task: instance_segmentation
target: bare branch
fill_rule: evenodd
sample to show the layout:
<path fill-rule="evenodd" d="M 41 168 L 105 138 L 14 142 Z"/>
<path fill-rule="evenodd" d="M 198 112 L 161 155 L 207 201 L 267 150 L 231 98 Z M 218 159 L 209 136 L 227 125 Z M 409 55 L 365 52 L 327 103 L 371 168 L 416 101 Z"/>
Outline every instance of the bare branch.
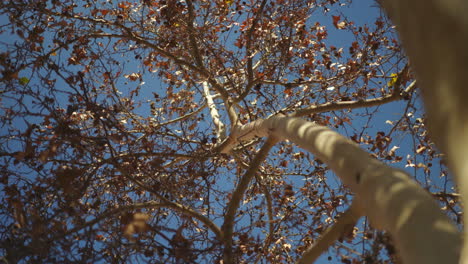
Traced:
<path fill-rule="evenodd" d="M 169 207 L 178 211 L 184 214 L 191 216 L 195 218 L 207 226 L 217 237 L 221 241 L 224 236 L 222 230 L 213 222 L 207 217 L 189 207 L 183 205 L 175 202 L 171 201 L 153 190 L 153 189 L 144 184 L 121 168 L 120 164 L 116 161 L 114 164 L 124 176 L 136 184 L 143 189 L 154 195 L 164 203 L 166 207 Z"/>
<path fill-rule="evenodd" d="M 189 35 L 188 33 L 189 39 L 189 40 L 192 56 L 194 57 L 196 64 L 200 67 L 204 69 L 203 61 L 200 52 L 195 36 L 195 31 L 193 23 L 194 23 L 195 17 L 193 8 L 193 4 L 191 0 L 187 0 L 186 2 L 188 7 L 188 20 L 187 24 Z"/>
<path fill-rule="evenodd" d="M 245 92 L 241 94 L 237 100 L 235 101 L 239 102 L 249 94 L 251 89 L 254 85 L 253 61 L 254 52 L 253 54 L 252 50 L 252 36 L 256 26 L 263 12 L 263 10 L 267 2 L 266 0 L 263 0 L 259 8 L 258 9 L 254 19 L 253 20 L 251 26 L 247 32 L 246 39 L 246 46 L 247 68 L 247 83 Z"/>
<path fill-rule="evenodd" d="M 117 208 L 103 213 L 98 216 L 94 219 L 87 222 L 67 231 L 66 233 L 60 235 L 60 237 L 66 236 L 77 232 L 85 228 L 90 227 L 96 224 L 105 219 L 116 216 L 129 211 L 132 210 L 142 209 L 147 208 L 147 209 L 152 208 L 168 207 L 169 204 L 153 201 L 147 201 L 149 202 L 138 203 L 129 205 L 121 206 Z M 54 237 L 55 240 L 59 237 Z"/>
<path fill-rule="evenodd" d="M 361 213 L 359 212 L 355 201 L 353 201 L 352 205 L 338 218 L 336 223 L 327 229 L 317 241 L 314 245 L 310 246 L 296 263 L 299 264 L 313 263 L 325 251 L 344 235 L 351 232 L 357 221 L 361 217 Z"/>
<path fill-rule="evenodd" d="M 225 213 L 222 229 L 224 233 L 224 263 L 234 263 L 232 255 L 233 252 L 232 247 L 232 238 L 235 218 L 237 210 L 252 179 L 255 175 L 260 165 L 266 158 L 270 149 L 276 144 L 277 140 L 275 137 L 269 137 L 265 143 L 252 161 L 249 168 L 241 178 L 236 188 L 232 194 L 232 197 L 227 206 L 226 215 Z"/>
<path fill-rule="evenodd" d="M 416 81 L 413 81 L 404 91 L 400 93 L 396 93 L 389 95 L 377 98 L 370 99 L 359 101 L 349 101 L 333 102 L 323 103 L 325 104 L 311 106 L 303 109 L 298 110 L 290 114 L 289 116 L 294 117 L 299 117 L 309 115 L 315 113 L 320 113 L 324 112 L 340 110 L 345 109 L 353 109 L 357 108 L 370 107 L 382 105 L 387 103 L 402 99 L 413 90 L 416 88 Z"/>
<path fill-rule="evenodd" d="M 183 65 L 207 78 L 208 78 L 210 74 L 207 71 L 196 66 L 191 63 L 176 56 L 167 51 L 155 44 L 150 42 L 143 38 L 133 33 L 128 35 L 111 33 L 92 33 L 88 35 L 88 37 L 101 38 L 120 38 L 118 39 L 126 38 L 134 41 L 137 43 L 145 46 L 151 48 L 156 51 L 161 55 L 171 60 L 180 65 Z"/>
<path fill-rule="evenodd" d="M 224 139 L 226 135 L 226 131 L 225 126 L 220 119 L 220 117 L 216 108 L 216 106 L 213 100 L 213 96 L 210 93 L 208 84 L 205 82 L 203 82 L 203 87 L 204 95 L 208 105 L 213 122 L 216 128 L 216 134 L 218 141 L 219 142 Z"/>
<path fill-rule="evenodd" d="M 306 81 L 290 82 L 286 82 L 271 80 L 261 80 L 260 82 L 264 84 L 275 85 L 280 85 L 285 87 L 289 87 L 291 88 L 300 86 L 305 85 L 320 84 L 324 83 L 338 79 L 338 77 L 333 77 L 323 80 L 312 80 Z"/>
<path fill-rule="evenodd" d="M 174 123 L 178 122 L 183 121 L 200 112 L 207 106 L 208 106 L 208 103 L 205 103 L 202 105 L 197 109 L 191 112 L 179 117 L 169 121 L 162 123 L 159 124 L 155 127 L 157 128 L 161 127 Z"/>

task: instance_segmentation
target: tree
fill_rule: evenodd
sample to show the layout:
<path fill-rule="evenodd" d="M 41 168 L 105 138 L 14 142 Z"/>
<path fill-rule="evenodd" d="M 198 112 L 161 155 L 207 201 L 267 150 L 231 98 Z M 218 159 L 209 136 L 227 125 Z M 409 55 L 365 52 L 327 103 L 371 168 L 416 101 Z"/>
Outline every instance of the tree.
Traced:
<path fill-rule="evenodd" d="M 408 53 L 421 82 L 428 116 L 430 120 L 429 124 L 432 135 L 439 148 L 446 154 L 451 168 L 455 175 L 465 204 L 468 200 L 466 154 L 467 138 L 466 131 L 468 123 L 466 115 L 467 107 L 464 98 L 466 98 L 466 84 L 468 80 L 466 73 L 468 69 L 466 62 L 468 55 L 466 48 L 468 41 L 468 20 L 463 14 L 468 8 L 468 3 L 461 1 L 450 1 L 448 2 L 436 0 L 432 1 L 382 1 L 383 6 L 387 9 L 398 27 Z M 468 244 L 464 243 L 461 263 L 466 263 L 468 259 Z M 419 10 L 420 6 L 424 6 L 424 11 Z M 468 238 L 465 231 L 464 240 Z"/>
<path fill-rule="evenodd" d="M 391 24 L 385 17 L 377 17 L 372 23 L 359 25 L 346 15 L 348 1 L 102 1 L 3 1 L 0 10 L 9 21 L 2 26 L 2 35 L 11 39 L 2 43 L 4 52 L 0 54 L 2 93 L 1 175 L 3 202 L 0 239 L 5 259 L 10 262 L 109 262 L 192 263 L 199 262 L 232 263 L 286 263 L 315 258 L 336 240 L 329 255 L 345 263 L 411 260 L 415 256 L 434 258 L 419 251 L 459 244 L 457 231 L 450 218 L 460 223 L 460 206 L 442 159 L 426 131 L 426 120 L 420 106 L 413 74 Z M 407 221 L 419 220 L 422 228 L 432 221 L 442 221 L 446 229 L 443 233 L 431 228 L 437 239 L 411 243 L 421 238 L 395 224 L 412 204 L 394 198 L 411 197 L 424 204 L 413 207 L 430 213 L 412 215 Z M 410 194 L 381 191 L 381 179 L 390 179 L 389 184 L 402 184 Z M 413 181 L 400 170 L 391 169 L 382 163 L 413 168 Z M 396 118 L 384 115 L 386 105 L 400 108 Z M 454 246 L 440 258 L 457 258 L 457 250 Z M 376 227 L 386 229 L 388 233 L 371 228 L 366 220 L 358 221 L 365 214 Z M 279 139 L 287 138 L 312 153 Z M 338 183 L 330 168 L 347 184 Z M 325 127 L 333 128 L 346 136 L 348 140 Z M 426 190 L 413 183 L 414 179 L 421 181 Z M 430 194 L 440 200 L 440 205 L 430 198 Z M 359 143 L 370 155 L 357 148 Z"/>

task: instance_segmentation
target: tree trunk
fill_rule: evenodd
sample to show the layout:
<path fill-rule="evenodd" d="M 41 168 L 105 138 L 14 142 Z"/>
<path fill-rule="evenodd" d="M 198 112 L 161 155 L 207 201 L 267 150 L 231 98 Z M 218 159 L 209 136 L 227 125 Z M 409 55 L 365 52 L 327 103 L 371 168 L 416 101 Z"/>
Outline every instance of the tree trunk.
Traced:
<path fill-rule="evenodd" d="M 423 93 L 428 119 L 430 133 L 439 148 L 446 154 L 450 169 L 454 172 L 464 205 L 468 204 L 468 66 L 468 2 L 463 0 L 389 0 L 381 2 L 396 25 L 402 39 L 403 44 L 417 75 L 418 83 Z M 468 263 L 468 243 L 464 244 L 461 263 Z M 468 224 L 468 214 L 464 213 L 464 222 Z M 468 240 L 468 234 L 465 230 L 464 240 Z"/>
<path fill-rule="evenodd" d="M 415 182 L 403 171 L 390 167 L 373 158 L 356 144 L 330 129 L 301 119 L 283 116 L 273 116 L 265 120 L 261 119 L 237 128 L 233 132 L 231 137 L 234 141 L 247 140 L 257 136 L 261 137 L 269 135 L 288 140 L 309 151 L 328 165 L 355 194 L 359 198 L 362 213 L 367 216 L 375 227 L 389 232 L 393 238 L 399 253 L 404 263 L 457 263 L 459 255 L 460 236 L 456 227 L 440 209 L 438 205 L 426 191 Z"/>

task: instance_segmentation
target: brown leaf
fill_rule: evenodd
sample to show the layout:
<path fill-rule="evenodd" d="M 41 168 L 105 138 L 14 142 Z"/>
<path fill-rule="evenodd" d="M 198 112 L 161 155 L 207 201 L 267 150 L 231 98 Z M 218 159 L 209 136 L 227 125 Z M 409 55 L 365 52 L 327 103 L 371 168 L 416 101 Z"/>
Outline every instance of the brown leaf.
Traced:
<path fill-rule="evenodd" d="M 288 184 L 289 185 L 285 185 L 284 188 L 284 194 L 287 198 L 288 197 L 294 196 L 293 186 Z"/>
<path fill-rule="evenodd" d="M 141 76 L 141 74 L 137 73 L 130 73 L 132 74 L 124 75 L 124 77 L 130 79 L 128 80 L 134 81 L 138 80 Z"/>
<path fill-rule="evenodd" d="M 197 124 L 195 123 L 192 124 L 187 128 L 192 131 L 193 130 L 196 128 Z"/>
<path fill-rule="evenodd" d="M 23 205 L 21 201 L 15 200 L 12 203 L 12 205 L 14 213 L 14 218 L 17 223 L 19 228 L 24 227 L 26 224 L 26 217 L 24 211 Z"/>
<path fill-rule="evenodd" d="M 346 22 L 344 21 L 340 21 L 341 17 L 339 16 L 332 16 L 333 20 L 333 25 L 338 29 L 344 29 L 346 26 Z"/>
<path fill-rule="evenodd" d="M 427 148 L 426 146 L 420 146 L 416 151 L 417 154 L 420 154 L 424 152 Z"/>
<path fill-rule="evenodd" d="M 286 88 L 284 91 L 285 94 L 289 96 L 292 96 L 293 93 L 292 88 Z"/>
<path fill-rule="evenodd" d="M 48 157 L 49 157 L 49 150 L 46 150 L 42 151 L 39 155 L 38 159 L 43 163 L 45 163 L 46 162 Z"/>
<path fill-rule="evenodd" d="M 142 233 L 148 230 L 149 228 L 147 222 L 149 219 L 149 215 L 148 215 L 144 213 L 127 213 L 121 217 L 121 223 L 125 225 L 123 228 L 124 232 L 124 236 L 128 239 L 132 239 L 133 235 L 135 234 Z"/>

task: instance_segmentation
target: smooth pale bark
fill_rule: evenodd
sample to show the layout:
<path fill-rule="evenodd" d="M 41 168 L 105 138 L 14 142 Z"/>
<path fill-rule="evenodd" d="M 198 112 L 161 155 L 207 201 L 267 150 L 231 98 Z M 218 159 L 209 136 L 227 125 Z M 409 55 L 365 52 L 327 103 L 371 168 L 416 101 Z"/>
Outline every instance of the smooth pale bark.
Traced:
<path fill-rule="evenodd" d="M 223 139 L 224 138 L 226 133 L 225 126 L 220 119 L 220 117 L 213 99 L 213 96 L 211 95 L 209 86 L 207 82 L 203 82 L 203 88 L 204 96 L 207 102 L 213 122 L 216 128 L 216 134 L 218 141 Z"/>
<path fill-rule="evenodd" d="M 395 24 L 400 35 L 405 49 L 417 76 L 419 86 L 422 90 L 427 114 L 430 133 L 437 145 L 447 156 L 450 168 L 455 175 L 465 208 L 468 203 L 468 52 L 468 1 L 464 0 L 383 0 L 382 4 Z M 461 263 L 468 263 L 468 243 L 464 244 Z M 464 213 L 464 222 L 468 224 L 468 214 Z M 468 232 L 465 231 L 464 240 L 468 242 Z"/>
<path fill-rule="evenodd" d="M 368 216 L 373 226 L 388 231 L 394 239 L 399 253 L 404 263 L 420 264 L 441 263 L 456 263 L 458 259 L 459 246 L 461 242 L 457 228 L 440 209 L 438 205 L 426 191 L 415 182 L 403 171 L 392 168 L 373 158 L 356 144 L 330 129 L 302 119 L 277 115 L 264 120 L 263 119 L 235 128 L 231 135 L 232 145 L 239 141 L 250 139 L 254 137 L 274 136 L 282 139 L 286 139 L 309 151 L 328 165 L 355 194 L 361 201 L 360 207 L 363 215 Z"/>

